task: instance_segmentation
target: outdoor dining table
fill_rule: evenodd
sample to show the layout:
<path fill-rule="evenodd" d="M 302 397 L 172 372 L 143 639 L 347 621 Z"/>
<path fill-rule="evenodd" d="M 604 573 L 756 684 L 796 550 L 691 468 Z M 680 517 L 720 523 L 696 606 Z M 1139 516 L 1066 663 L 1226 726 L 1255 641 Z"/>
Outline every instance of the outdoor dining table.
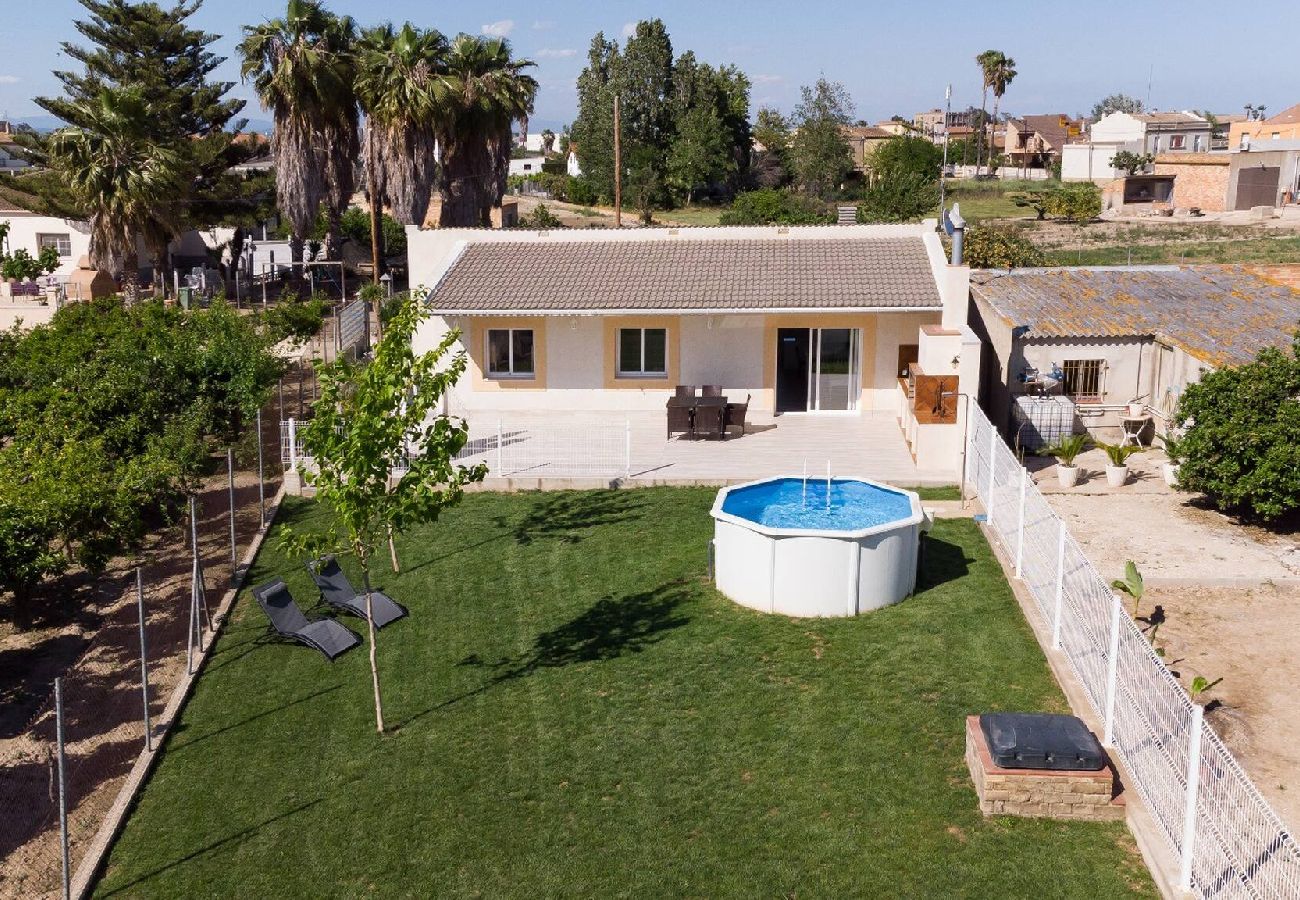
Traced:
<path fill-rule="evenodd" d="M 715 434 L 720 438 L 725 437 L 725 415 L 728 402 L 726 396 L 706 396 L 678 397 L 674 396 L 668 399 L 668 406 L 690 409 L 691 415 L 691 435 L 695 436 L 700 433 Z"/>

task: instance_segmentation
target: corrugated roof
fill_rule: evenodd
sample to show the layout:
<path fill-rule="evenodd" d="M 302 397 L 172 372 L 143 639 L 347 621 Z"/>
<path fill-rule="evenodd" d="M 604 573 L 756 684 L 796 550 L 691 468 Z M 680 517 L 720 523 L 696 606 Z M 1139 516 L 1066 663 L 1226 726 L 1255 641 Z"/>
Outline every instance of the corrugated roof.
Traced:
<path fill-rule="evenodd" d="M 1246 364 L 1266 345 L 1289 346 L 1300 321 L 1300 293 L 1238 267 L 1194 266 L 1188 267 L 1031 269 L 1003 272 L 973 272 L 971 290 L 1011 326 L 1027 326 L 1026 339 L 1057 337 L 1114 337 L 1158 335 L 1181 347 L 1197 358 L 1214 366 Z"/>
<path fill-rule="evenodd" d="M 554 240 L 469 242 L 430 295 L 432 308 L 445 312 L 558 310 L 654 310 L 880 308 L 942 307 L 926 248 L 920 238 L 789 238 L 578 241 Z"/>

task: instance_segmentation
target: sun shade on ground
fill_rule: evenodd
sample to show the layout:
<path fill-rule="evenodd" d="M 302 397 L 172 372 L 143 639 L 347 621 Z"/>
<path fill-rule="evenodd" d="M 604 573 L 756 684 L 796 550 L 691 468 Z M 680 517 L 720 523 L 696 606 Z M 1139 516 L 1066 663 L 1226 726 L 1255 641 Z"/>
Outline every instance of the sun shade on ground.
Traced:
<path fill-rule="evenodd" d="M 110 860 L 100 896 L 328 896 L 431 894 L 511 897 L 637 895 L 1154 896 L 1152 885 L 1123 825 L 981 818 L 962 759 L 964 715 L 984 710 L 1066 710 L 995 561 L 973 522 L 939 521 L 916 597 L 852 621 L 798 620 L 749 612 L 718 596 L 703 577 L 712 489 L 641 490 L 470 496 L 441 523 L 400 540 L 403 573 L 383 573 L 384 589 L 410 607 L 413 615 L 378 639 L 391 733 L 374 734 L 365 653 L 347 654 L 332 665 L 303 646 L 264 642 L 265 619 L 249 597 L 244 597 Z M 271 539 L 251 575 L 251 584 L 282 574 L 300 597 L 314 596 L 301 562 L 280 557 Z M 292 500 L 282 515 L 296 522 L 312 519 L 311 504 Z"/>

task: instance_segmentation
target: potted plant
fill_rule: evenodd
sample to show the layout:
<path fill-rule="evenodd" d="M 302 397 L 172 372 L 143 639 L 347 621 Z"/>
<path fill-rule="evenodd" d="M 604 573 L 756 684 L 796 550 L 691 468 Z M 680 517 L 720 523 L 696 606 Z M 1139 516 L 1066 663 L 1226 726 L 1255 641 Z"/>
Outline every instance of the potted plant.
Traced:
<path fill-rule="evenodd" d="M 1127 459 L 1142 450 L 1140 446 L 1100 443 L 1098 445 L 1106 453 L 1108 460 L 1106 475 L 1108 485 L 1112 487 L 1120 487 L 1127 481 L 1129 470 Z"/>
<path fill-rule="evenodd" d="M 1167 457 L 1167 461 L 1162 466 L 1163 477 L 1167 485 L 1172 488 L 1177 488 L 1179 465 L 1184 454 L 1182 438 L 1177 438 L 1167 432 L 1158 438 Z"/>
<path fill-rule="evenodd" d="M 1088 434 L 1073 434 L 1060 441 L 1055 445 L 1046 449 L 1046 454 L 1055 457 L 1057 461 L 1057 473 L 1060 486 L 1068 488 L 1076 486 L 1079 475 L 1079 469 L 1075 464 L 1075 458 L 1088 449 L 1090 442 Z"/>
<path fill-rule="evenodd" d="M 1127 405 L 1127 413 L 1130 418 L 1141 418 L 1145 412 L 1145 405 L 1139 400 L 1132 400 Z"/>

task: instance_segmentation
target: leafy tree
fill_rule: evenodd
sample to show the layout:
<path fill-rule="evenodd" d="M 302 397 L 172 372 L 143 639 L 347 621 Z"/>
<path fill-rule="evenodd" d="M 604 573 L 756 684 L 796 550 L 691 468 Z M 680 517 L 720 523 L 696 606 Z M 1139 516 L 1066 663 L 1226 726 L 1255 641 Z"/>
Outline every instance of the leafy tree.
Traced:
<path fill-rule="evenodd" d="M 465 484 L 483 480 L 485 467 L 466 468 L 453 462 L 468 439 L 468 424 L 435 414 L 442 398 L 463 374 L 467 362 L 463 351 L 448 357 L 460 333 L 452 330 L 435 350 L 417 355 L 410 342 L 425 311 L 419 302 L 410 298 L 392 317 L 370 363 L 355 363 L 344 357 L 320 369 L 321 394 L 312 419 L 299 430 L 304 453 L 314 459 L 315 471 L 304 472 L 304 479 L 315 488 L 317 501 L 332 513 L 335 522 L 325 534 L 299 533 L 285 527 L 281 539 L 292 552 L 316 555 L 329 548 L 352 554 L 361 570 L 369 630 L 369 651 L 377 730 L 384 731 L 383 708 L 371 607 L 371 567 L 381 542 L 415 524 L 436 521 L 442 510 L 461 501 Z M 394 483 L 393 471 L 401 461 L 407 469 Z"/>
<path fill-rule="evenodd" d="M 60 44 L 65 55 L 83 65 L 82 72 L 56 71 L 64 96 L 36 98 L 36 103 L 74 128 L 93 133 L 101 123 L 97 111 L 103 91 L 134 91 L 147 101 L 148 116 L 141 124 L 143 141 L 168 149 L 188 177 L 178 183 L 156 222 L 142 230 L 156 271 L 163 272 L 169 264 L 166 245 L 190 224 L 210 225 L 204 200 L 222 197 L 223 173 L 240 158 L 241 151 L 228 127 L 237 133 L 245 123 L 237 117 L 244 107 L 244 101 L 226 97 L 233 84 L 209 79 L 225 59 L 210 50 L 220 36 L 192 27 L 189 21 L 201 8 L 202 0 L 181 0 L 170 6 L 124 0 L 78 0 L 90 16 L 73 24 L 90 45 Z M 49 144 L 34 136 L 26 144 L 44 158 Z"/>
<path fill-rule="evenodd" d="M 928 181 L 936 181 L 939 176 L 943 158 L 943 148 L 924 138 L 908 135 L 893 137 L 881 144 L 869 158 L 873 175 L 885 179 L 915 176 Z"/>
<path fill-rule="evenodd" d="M 674 60 L 672 43 L 662 19 L 638 22 L 634 32 L 627 40 L 620 56 L 615 86 L 619 95 L 624 158 L 633 203 L 647 222 L 645 203 L 657 205 L 664 199 L 668 158 L 676 127 L 674 100 Z"/>
<path fill-rule="evenodd" d="M 791 123 L 796 130 L 791 149 L 791 159 L 799 186 L 806 194 L 826 200 L 836 193 L 844 177 L 852 168 L 852 151 L 841 129 L 853 119 L 854 105 L 843 84 L 829 82 L 823 76 L 814 85 L 801 87 L 801 101 L 795 108 Z"/>
<path fill-rule="evenodd" d="M 541 132 L 543 155 L 549 157 L 554 153 L 556 142 L 556 133 L 552 130 L 548 128 Z"/>
<path fill-rule="evenodd" d="M 731 189 L 749 163 L 748 149 L 752 141 L 748 119 L 749 81 L 743 73 L 731 66 L 720 69 L 696 61 L 694 54 L 689 51 L 680 55 L 674 65 L 673 80 L 675 93 L 674 132 L 667 160 L 668 184 L 691 203 L 697 189 L 709 187 Z"/>
<path fill-rule="evenodd" d="M 1042 251 L 1027 238 L 1015 231 L 991 225 L 969 226 L 965 231 L 963 247 L 964 262 L 972 268 L 983 269 L 1005 269 L 1041 266 L 1045 264 L 1045 257 Z"/>
<path fill-rule="evenodd" d="M 19 248 L 8 255 L 4 250 L 8 233 L 11 228 L 11 222 L 7 221 L 0 221 L 0 278 L 20 280 L 25 279 L 34 279 L 45 273 L 51 273 L 59 267 L 60 259 L 56 249 L 48 246 L 41 249 L 37 257 L 33 257 L 25 248 Z"/>
<path fill-rule="evenodd" d="M 939 206 L 939 186 L 935 178 L 913 173 L 904 173 L 876 180 L 864 189 L 857 213 L 858 222 L 874 222 L 893 223 L 916 221 L 937 211 Z"/>
<path fill-rule="evenodd" d="M 437 131 L 442 154 L 439 182 L 443 199 L 440 227 L 488 226 L 492 208 L 499 204 L 504 194 L 513 139 L 512 122 L 532 114 L 538 83 L 524 71 L 535 66 L 531 60 L 513 58 L 509 42 L 498 38 L 482 38 L 462 34 L 453 41 L 447 55 L 445 74 L 437 80 L 439 106 L 445 111 Z"/>
<path fill-rule="evenodd" d="M 751 179 L 761 187 L 771 188 L 782 187 L 791 181 L 793 174 L 790 158 L 791 146 L 791 127 L 787 119 L 778 111 L 770 107 L 763 107 L 758 110 L 752 138 L 764 148 L 756 151 L 751 166 Z"/>
<path fill-rule="evenodd" d="M 726 179 L 734 169 L 735 161 L 731 154 L 723 124 L 716 111 L 711 107 L 700 105 L 688 110 L 679 122 L 679 131 L 673 143 L 667 165 L 667 179 L 670 186 L 684 194 L 687 203 L 693 203 L 697 190 Z"/>
<path fill-rule="evenodd" d="M 364 247 L 371 247 L 371 226 L 372 218 L 370 213 L 357 207 L 350 207 L 340 219 L 340 229 L 342 234 Z M 381 219 L 382 245 L 389 257 L 401 257 L 407 253 L 407 240 L 404 226 L 389 214 L 384 214 Z"/>
<path fill-rule="evenodd" d="M 336 17 L 315 0 L 288 0 L 285 17 L 244 28 L 244 39 L 239 46 L 242 78 L 251 80 L 263 107 L 273 115 L 272 147 L 279 209 L 290 225 L 290 250 L 293 263 L 302 262 L 304 243 L 323 205 L 332 219 L 340 216 L 351 196 L 353 164 L 358 152 L 358 109 L 354 89 L 355 73 L 353 49 L 356 27 L 350 17 Z"/>
<path fill-rule="evenodd" d="M 613 105 L 620 54 L 617 42 L 607 40 L 601 31 L 593 37 L 588 54 L 588 65 L 577 78 L 578 110 L 571 132 L 572 142 L 576 144 L 584 178 L 597 197 L 609 199 L 614 194 Z M 562 145 L 562 152 L 568 148 Z"/>
<path fill-rule="evenodd" d="M 651 148 L 640 146 L 632 148 L 628 158 L 628 170 L 624 186 L 625 196 L 632 207 L 637 210 L 641 222 L 649 226 L 653 221 L 653 211 L 661 204 L 665 194 L 665 185 L 660 170 L 660 161 L 657 153 Z"/>
<path fill-rule="evenodd" d="M 1144 169 L 1155 160 L 1154 154 L 1141 154 L 1126 150 L 1118 151 L 1111 159 L 1110 164 L 1112 168 L 1123 170 L 1127 176 L 1131 176 Z"/>
<path fill-rule="evenodd" d="M 766 188 L 738 194 L 731 207 L 720 216 L 720 225 L 753 225 L 782 224 L 786 225 L 825 224 L 834 221 L 834 216 L 827 205 L 815 199 L 786 190 Z"/>
<path fill-rule="evenodd" d="M 1221 510 L 1273 523 L 1300 508 L 1300 416 L 1300 333 L 1288 351 L 1273 347 L 1264 347 L 1250 364 L 1208 372 L 1199 383 L 1188 386 L 1178 405 L 1174 423 L 1182 430 L 1178 476 L 1181 488 L 1206 494 Z"/>
<path fill-rule="evenodd" d="M 1017 207 L 1035 210 L 1037 220 L 1041 221 L 1045 219 L 1051 203 L 1052 189 L 1034 189 L 1036 190 L 1022 191 L 1009 193 L 1007 196 Z"/>
<path fill-rule="evenodd" d="M 1121 112 L 1133 114 L 1139 114 L 1145 111 L 1144 103 L 1140 100 L 1122 93 L 1118 93 L 1107 96 L 1093 105 L 1090 115 L 1092 119 L 1096 121 L 1113 112 Z"/>
<path fill-rule="evenodd" d="M 90 215 L 90 261 L 93 266 L 134 282 L 139 268 L 136 236 L 144 236 L 151 246 L 171 235 L 177 227 L 179 209 L 174 200 L 183 195 L 193 174 L 184 155 L 152 136 L 150 128 L 151 111 L 137 89 L 104 88 L 94 102 L 75 104 L 76 117 L 88 126 L 62 129 L 52 137 L 50 157 L 52 165 Z"/>
<path fill-rule="evenodd" d="M 1100 187 L 1090 182 L 1066 183 L 1052 190 L 1049 196 L 1047 211 L 1051 216 L 1071 222 L 1083 222 L 1096 218 L 1102 211 L 1102 197 Z"/>

